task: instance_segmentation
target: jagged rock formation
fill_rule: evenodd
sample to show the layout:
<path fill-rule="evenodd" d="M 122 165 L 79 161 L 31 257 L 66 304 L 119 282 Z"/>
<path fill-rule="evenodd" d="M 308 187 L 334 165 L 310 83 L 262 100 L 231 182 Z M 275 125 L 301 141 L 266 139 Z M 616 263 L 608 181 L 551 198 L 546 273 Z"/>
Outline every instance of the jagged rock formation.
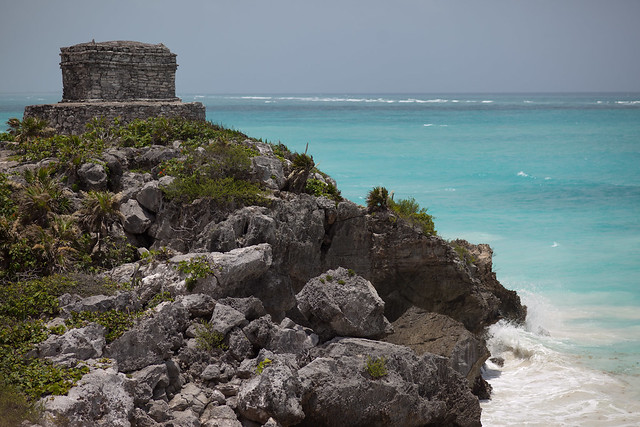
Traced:
<path fill-rule="evenodd" d="M 134 283 L 133 290 L 84 298 L 68 294 L 60 297 L 61 316 L 49 323 L 58 325 L 77 311 L 105 312 L 118 308 L 143 313 L 127 331 L 109 343 L 104 328 L 92 323 L 39 343 L 35 355 L 63 364 L 85 363 L 91 371 L 66 395 L 43 400 L 45 417 L 41 424 L 165 426 L 318 425 L 480 425 L 480 405 L 472 390 L 480 380 L 480 368 L 489 355 L 481 335 L 486 327 L 502 318 L 522 322 L 526 313 L 516 294 L 503 288 L 491 270 L 491 249 L 459 240 L 452 245 L 465 248 L 468 257 L 440 237 L 427 235 L 387 210 L 373 214 L 353 203 L 285 191 L 291 165 L 275 157 L 269 145 L 249 140 L 242 142 L 261 154 L 252 158 L 252 179 L 273 190 L 268 206 L 221 207 L 204 198 L 186 205 L 166 200 L 161 189 L 174 178 L 157 176 L 159 162 L 181 156 L 177 147 L 110 148 L 99 162 L 78 166 L 83 172 L 68 184 L 87 190 L 106 188 L 120 193 L 122 225 L 119 231 L 138 246 L 164 252 L 164 259 L 151 257 L 115 268 L 104 274 L 119 284 Z M 213 268 L 194 278 L 179 266 L 197 261 Z M 370 370 L 372 360 L 383 364 L 384 372 Z M 2 161 L 9 171 L 26 167 Z M 157 295 L 169 296 L 158 305 L 151 304 Z M 152 173 L 133 171 L 142 165 Z M 331 181 L 318 173 L 315 178 Z"/>

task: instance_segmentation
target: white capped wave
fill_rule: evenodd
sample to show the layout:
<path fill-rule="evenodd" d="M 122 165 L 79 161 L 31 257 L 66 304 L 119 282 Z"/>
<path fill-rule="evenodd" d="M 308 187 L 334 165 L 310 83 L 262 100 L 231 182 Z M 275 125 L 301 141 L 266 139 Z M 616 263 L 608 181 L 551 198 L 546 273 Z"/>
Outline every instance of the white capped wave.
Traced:
<path fill-rule="evenodd" d="M 480 102 L 485 103 L 492 103 L 495 101 L 491 100 L 483 100 Z"/>
<path fill-rule="evenodd" d="M 240 99 L 259 100 L 270 100 L 273 98 L 270 96 L 241 96 Z"/>
<path fill-rule="evenodd" d="M 423 124 L 424 127 L 430 127 L 434 125 L 431 123 L 427 123 L 429 124 Z"/>
<path fill-rule="evenodd" d="M 528 174 L 523 171 L 519 171 L 517 174 L 517 176 L 524 177 L 529 177 L 529 174 Z"/>
<path fill-rule="evenodd" d="M 560 334 L 566 327 L 564 321 L 567 313 L 549 304 L 547 300 L 537 295 L 520 291 L 520 296 L 529 309 L 525 326 L 518 326 L 502 321 L 490 327 L 487 344 L 493 358 L 501 358 L 504 362 L 502 367 L 489 361 L 483 374 L 493 387 L 492 400 L 482 402 L 482 424 L 488 426 L 535 425 L 545 426 L 549 425 L 632 426 L 640 424 L 640 401 L 634 391 L 640 378 L 615 376 L 589 367 L 586 362 L 590 359 L 571 349 L 573 344 Z"/>
<path fill-rule="evenodd" d="M 559 246 L 559 245 L 558 243 L 554 241 L 552 245 L 550 246 L 553 248 L 555 248 Z"/>
<path fill-rule="evenodd" d="M 636 105 L 640 104 L 640 100 L 635 100 L 633 101 L 616 101 L 616 104 L 629 105 Z"/>

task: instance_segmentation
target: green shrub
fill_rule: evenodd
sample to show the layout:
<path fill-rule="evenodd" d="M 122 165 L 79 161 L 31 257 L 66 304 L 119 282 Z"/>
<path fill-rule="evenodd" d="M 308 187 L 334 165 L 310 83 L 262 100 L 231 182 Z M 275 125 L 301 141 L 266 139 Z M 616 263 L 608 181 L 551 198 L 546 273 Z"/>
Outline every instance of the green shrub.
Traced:
<path fill-rule="evenodd" d="M 195 337 L 198 348 L 206 351 L 213 351 L 216 349 L 227 350 L 228 346 L 224 342 L 224 335 L 213 329 L 213 325 L 209 322 L 203 320 L 197 325 L 196 332 L 196 337 Z"/>
<path fill-rule="evenodd" d="M 182 273 L 187 274 L 187 278 L 185 280 L 185 284 L 188 291 L 192 291 L 196 284 L 198 279 L 206 277 L 216 272 L 216 267 L 209 262 L 205 256 L 199 256 L 191 259 L 180 261 L 175 268 Z"/>
<path fill-rule="evenodd" d="M 265 369 L 273 363 L 271 359 L 267 358 L 264 359 L 264 360 L 259 363 L 258 364 L 256 368 L 256 373 L 259 375 L 261 375 L 264 370 Z"/>
<path fill-rule="evenodd" d="M 264 205 L 268 203 L 265 193 L 257 184 L 248 181 L 238 180 L 231 177 L 221 178 L 214 178 L 193 176 L 177 179 L 170 185 L 164 189 L 165 196 L 170 200 L 186 203 L 190 203 L 199 198 L 206 198 L 211 200 L 222 207 L 233 208 L 249 205 Z"/>
<path fill-rule="evenodd" d="M 434 227 L 433 217 L 427 213 L 427 208 L 421 208 L 414 198 L 411 197 L 407 199 L 401 199 L 397 201 L 390 199 L 389 204 L 390 208 L 400 217 L 415 225 L 420 226 L 422 231 L 427 235 L 435 235 L 436 231 Z"/>
<path fill-rule="evenodd" d="M 64 322 L 70 328 L 78 328 L 83 327 L 90 323 L 94 322 L 103 326 L 106 330 L 105 338 L 108 344 L 118 338 L 135 324 L 135 320 L 141 316 L 143 312 L 127 312 L 113 309 L 105 312 L 94 312 L 90 311 L 74 312 L 71 313 L 71 317 Z"/>
<path fill-rule="evenodd" d="M 40 417 L 42 412 L 42 407 L 35 402 L 30 400 L 15 386 L 0 383 L 0 414 L 3 414 L 0 418 L 0 427 L 13 427 L 21 425 L 22 422 L 26 420 L 35 424 Z"/>
<path fill-rule="evenodd" d="M 368 356 L 367 361 L 365 365 L 365 370 L 372 378 L 376 379 L 388 375 L 388 372 L 386 366 L 386 359 L 383 357 L 371 358 L 373 357 Z"/>
<path fill-rule="evenodd" d="M 306 181 L 305 192 L 311 194 L 317 197 L 323 196 L 338 202 L 342 200 L 341 193 L 334 185 L 326 183 L 320 180 L 316 179 L 309 179 Z"/>
<path fill-rule="evenodd" d="M 156 306 L 163 302 L 168 301 L 173 302 L 174 298 L 172 297 L 170 292 L 166 291 L 162 292 L 160 292 L 154 295 L 151 299 L 147 304 L 147 308 L 151 308 Z"/>
<path fill-rule="evenodd" d="M 305 150 L 305 153 L 296 153 L 293 158 L 292 165 L 294 170 L 300 171 L 309 172 L 315 167 L 315 163 L 312 156 L 307 154 Z"/>

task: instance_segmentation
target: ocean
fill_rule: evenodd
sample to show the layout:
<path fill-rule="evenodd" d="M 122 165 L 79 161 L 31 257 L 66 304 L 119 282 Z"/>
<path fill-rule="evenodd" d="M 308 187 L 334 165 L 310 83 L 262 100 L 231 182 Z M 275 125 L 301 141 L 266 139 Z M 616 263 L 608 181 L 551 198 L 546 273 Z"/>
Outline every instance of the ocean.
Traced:
<path fill-rule="evenodd" d="M 485 375 L 493 387 L 493 399 L 482 403 L 484 426 L 536 425 L 640 426 L 640 94 L 505 94 L 231 95 L 181 94 L 184 102 L 199 101 L 207 106 L 207 119 L 269 142 L 282 142 L 299 153 L 307 149 L 321 169 L 336 179 L 343 196 L 362 205 L 370 188 L 382 184 L 398 198 L 413 197 L 434 216 L 437 232 L 446 239 L 463 238 L 475 243 L 489 243 L 494 250 L 494 269 L 503 285 L 518 292 L 530 311 L 524 327 L 499 322 L 489 330 L 488 343 L 494 357 L 505 359 L 503 367 L 488 361 Z M 60 101 L 60 94 L 11 95 L 0 95 L 0 131 L 9 117 L 21 117 L 25 105 Z"/>

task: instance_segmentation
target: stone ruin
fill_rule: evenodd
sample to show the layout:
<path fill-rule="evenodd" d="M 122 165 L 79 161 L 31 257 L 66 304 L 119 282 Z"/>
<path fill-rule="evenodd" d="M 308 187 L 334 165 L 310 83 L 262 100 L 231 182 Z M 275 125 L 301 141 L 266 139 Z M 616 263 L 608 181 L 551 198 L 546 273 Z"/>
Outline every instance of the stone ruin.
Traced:
<path fill-rule="evenodd" d="M 137 119 L 144 119 L 155 116 L 172 117 L 182 117 L 194 120 L 205 120 L 205 106 L 199 102 L 183 103 L 175 94 L 176 55 L 162 44 L 151 44 L 129 41 L 119 41 L 97 42 L 93 41 L 60 49 L 63 84 L 63 99 L 57 104 L 34 105 L 25 107 L 24 118 L 35 117 L 47 120 L 50 126 L 62 133 L 71 134 L 84 133 L 86 124 L 95 118 L 104 118 L 111 123 L 117 117 L 124 123 Z"/>

